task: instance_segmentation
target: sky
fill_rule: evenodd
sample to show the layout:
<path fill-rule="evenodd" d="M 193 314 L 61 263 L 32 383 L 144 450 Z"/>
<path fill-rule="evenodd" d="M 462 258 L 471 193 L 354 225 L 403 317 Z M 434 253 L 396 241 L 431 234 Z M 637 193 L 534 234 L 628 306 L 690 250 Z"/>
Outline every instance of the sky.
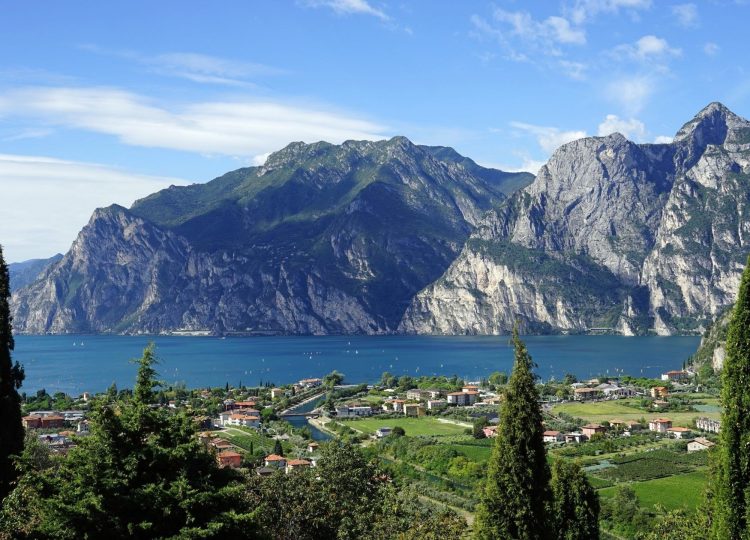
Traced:
<path fill-rule="evenodd" d="M 461 0 L 281 0 L 120 2 L 0 0 L 0 240 L 9 263 L 66 251 L 95 208 L 115 203 L 130 207 L 133 201 L 165 187 L 207 181 L 233 169 L 263 163 L 267 155 L 293 141 L 340 143 L 348 139 L 380 139 L 403 134 L 417 143 L 451 146 L 484 166 L 536 172 L 558 146 L 576 138 L 620 132 L 636 142 L 668 142 L 680 127 L 711 101 L 720 101 L 742 116 L 750 117 L 750 58 L 746 53 L 750 0 L 671 1 L 667 0 Z"/>

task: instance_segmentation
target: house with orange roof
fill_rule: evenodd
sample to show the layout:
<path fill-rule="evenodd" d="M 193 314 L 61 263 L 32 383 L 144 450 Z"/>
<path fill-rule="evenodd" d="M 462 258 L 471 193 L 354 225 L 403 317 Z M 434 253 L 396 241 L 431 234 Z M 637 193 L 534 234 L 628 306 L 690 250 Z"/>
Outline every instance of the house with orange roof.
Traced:
<path fill-rule="evenodd" d="M 273 467 L 282 468 L 286 466 L 287 462 L 286 458 L 275 454 L 271 454 L 266 456 L 264 460 L 265 467 Z"/>
<path fill-rule="evenodd" d="M 311 466 L 311 462 L 307 460 L 303 459 L 292 459 L 287 462 L 286 467 L 286 473 L 288 474 L 293 471 Z"/>
<path fill-rule="evenodd" d="M 230 450 L 225 450 L 218 453 L 216 457 L 220 468 L 239 468 L 241 465 L 242 455 L 234 451 Z"/>
<path fill-rule="evenodd" d="M 654 432 L 661 433 L 667 433 L 668 429 L 672 427 L 672 421 L 667 418 L 657 418 L 649 421 L 649 430 Z"/>

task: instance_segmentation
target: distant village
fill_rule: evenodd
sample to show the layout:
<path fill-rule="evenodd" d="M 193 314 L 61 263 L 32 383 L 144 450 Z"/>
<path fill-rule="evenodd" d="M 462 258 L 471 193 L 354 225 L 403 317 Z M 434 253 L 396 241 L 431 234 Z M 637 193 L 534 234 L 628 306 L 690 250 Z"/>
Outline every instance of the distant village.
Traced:
<path fill-rule="evenodd" d="M 395 386 L 328 384 L 325 378 L 307 378 L 290 385 L 276 386 L 202 389 L 165 392 L 158 406 L 176 410 L 185 409 L 192 413 L 198 424 L 200 441 L 215 451 L 219 466 L 235 468 L 251 466 L 258 475 L 267 475 L 281 469 L 288 473 L 302 467 L 314 467 L 319 443 L 303 430 L 290 426 L 284 420 L 291 415 L 303 415 L 317 429 L 328 437 L 337 436 L 335 425 L 357 428 L 356 420 L 376 417 L 384 422 L 367 436 L 375 440 L 392 436 L 401 418 L 438 418 L 460 424 L 481 417 L 488 419 L 476 436 L 496 437 L 499 407 L 502 403 L 502 384 L 493 384 L 486 380 L 461 383 L 453 389 L 444 377 L 439 388 L 421 388 L 426 382 L 417 378 Z M 629 437 L 638 432 L 650 432 L 659 436 L 687 441 L 687 452 L 706 450 L 715 444 L 709 438 L 721 430 L 720 420 L 696 414 L 689 425 L 677 425 L 669 416 L 669 411 L 685 409 L 682 397 L 694 390 L 693 373 L 682 370 L 662 373 L 660 383 L 653 381 L 646 385 L 623 378 L 593 379 L 568 383 L 545 383 L 542 395 L 544 409 L 548 411 L 554 405 L 569 403 L 586 403 L 595 410 L 597 405 L 624 399 L 639 399 L 643 407 L 643 420 L 625 420 L 614 417 L 598 423 L 589 422 L 567 430 L 549 428 L 543 435 L 544 442 L 554 446 L 583 444 L 606 437 Z M 93 400 L 106 398 L 85 392 L 72 402 L 72 408 L 67 410 L 29 410 L 23 420 L 26 430 L 37 434 L 39 441 L 57 453 L 67 452 L 90 432 L 88 416 Z M 303 413 L 295 412 L 300 405 L 321 400 L 327 396 L 326 403 Z M 263 451 L 273 443 L 277 452 Z"/>

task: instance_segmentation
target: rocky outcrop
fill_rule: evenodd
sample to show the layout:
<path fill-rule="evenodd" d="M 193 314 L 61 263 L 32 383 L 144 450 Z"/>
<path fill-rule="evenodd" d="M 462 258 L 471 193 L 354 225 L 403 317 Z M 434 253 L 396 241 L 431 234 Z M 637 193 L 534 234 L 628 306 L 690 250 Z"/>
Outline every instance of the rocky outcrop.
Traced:
<path fill-rule="evenodd" d="M 489 214 L 477 228 L 460 255 L 441 278 L 415 296 L 399 329 L 406 332 L 433 333 L 506 333 L 516 321 L 527 326 L 537 324 L 552 332 L 580 332 L 598 328 L 628 334 L 655 332 L 659 334 L 698 333 L 734 298 L 748 253 L 750 182 L 750 124 L 721 105 L 713 102 L 679 131 L 672 144 L 638 145 L 617 134 L 578 140 L 560 147 L 539 173 L 535 181 Z"/>

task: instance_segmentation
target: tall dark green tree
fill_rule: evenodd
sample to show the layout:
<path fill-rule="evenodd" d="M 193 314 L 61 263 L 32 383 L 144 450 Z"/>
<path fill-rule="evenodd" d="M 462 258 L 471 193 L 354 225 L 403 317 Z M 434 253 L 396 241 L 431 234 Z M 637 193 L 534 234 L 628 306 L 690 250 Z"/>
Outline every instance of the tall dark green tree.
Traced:
<path fill-rule="evenodd" d="M 18 473 L 13 457 L 20 455 L 23 449 L 24 431 L 21 419 L 21 400 L 18 391 L 24 379 L 24 371 L 18 362 L 13 363 L 11 353 L 14 348 L 14 341 L 12 333 L 12 321 L 9 304 L 10 292 L 9 272 L 3 256 L 2 248 L 0 245 L 0 501 L 10 492 Z"/>
<path fill-rule="evenodd" d="M 717 476 L 714 486 L 715 507 L 713 529 L 714 537 L 729 540 L 750 538 L 748 515 L 750 511 L 750 259 L 742 277 L 737 299 L 727 333 L 726 356 L 723 368 L 721 398 L 723 407 L 720 440 L 718 447 Z"/>
<path fill-rule="evenodd" d="M 533 370 L 535 366 L 523 342 L 514 328 L 513 339 L 515 358 L 513 371 L 506 389 L 504 402 L 500 412 L 500 420 L 496 439 L 488 465 L 487 477 L 474 523 L 475 537 L 482 540 L 535 540 L 547 538 L 551 535 L 547 510 L 551 502 L 550 473 L 543 441 L 542 415 Z"/>
<path fill-rule="evenodd" d="M 599 531 L 599 513 L 600 507 L 597 493 L 591 485 L 581 467 L 576 463 L 558 459 L 552 467 L 552 481 L 551 485 L 553 498 L 551 521 L 557 540 L 598 540 L 600 536 Z"/>

